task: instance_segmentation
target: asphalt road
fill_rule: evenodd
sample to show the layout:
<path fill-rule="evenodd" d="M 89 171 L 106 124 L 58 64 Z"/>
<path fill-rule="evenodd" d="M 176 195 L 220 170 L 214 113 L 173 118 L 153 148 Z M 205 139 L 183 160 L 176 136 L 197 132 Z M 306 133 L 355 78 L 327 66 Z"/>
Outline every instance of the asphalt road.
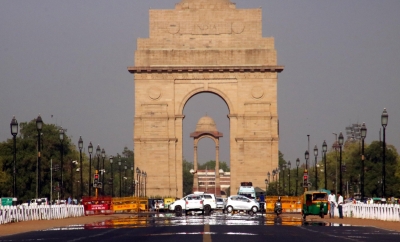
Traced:
<path fill-rule="evenodd" d="M 231 215 L 219 214 L 214 214 L 208 217 L 199 215 L 192 215 L 180 217 L 176 217 L 171 214 L 150 214 L 141 216 L 133 215 L 127 218 L 108 220 L 91 224 L 78 224 L 65 227 L 59 227 L 46 230 L 30 232 L 8 236 L 0 237 L 0 241 L 110 241 L 114 242 L 131 241 L 155 241 L 159 242 L 180 241 L 196 242 L 201 241 L 208 242 L 212 241 L 233 242 L 270 241 L 276 242 L 281 241 L 289 241 L 293 242 L 304 241 L 335 241 L 400 241 L 400 233 L 371 227 L 350 226 L 345 224 L 328 223 L 316 220 L 303 223 L 298 217 L 286 217 L 278 218 L 272 215 L 264 216 L 259 215 L 251 216 L 244 214 Z"/>

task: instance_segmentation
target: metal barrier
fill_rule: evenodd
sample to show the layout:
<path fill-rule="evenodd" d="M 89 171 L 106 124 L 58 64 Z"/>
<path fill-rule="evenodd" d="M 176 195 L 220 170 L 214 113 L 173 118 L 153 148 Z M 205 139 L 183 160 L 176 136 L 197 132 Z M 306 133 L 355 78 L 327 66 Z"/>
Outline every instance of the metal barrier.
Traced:
<path fill-rule="evenodd" d="M 85 215 L 95 215 L 104 214 L 108 215 L 113 213 L 113 211 L 111 208 L 112 201 L 112 197 L 110 196 L 99 196 L 97 197 L 83 197 L 82 199 L 82 203 L 84 207 Z"/>
<path fill-rule="evenodd" d="M 111 210 L 114 212 L 138 212 L 149 211 L 148 200 L 146 197 L 123 197 L 121 198 L 113 198 L 112 201 Z"/>
<path fill-rule="evenodd" d="M 84 216 L 84 209 L 82 205 L 70 205 L 63 204 L 61 205 L 50 205 L 28 206 L 20 206 L 22 205 L 14 206 L 0 206 L 0 224 L 4 224 L 14 222 L 28 221 L 37 220 L 45 220 L 62 219 L 72 217 L 77 217 Z"/>
<path fill-rule="evenodd" d="M 290 213 L 300 213 L 302 207 L 301 196 L 297 197 L 281 196 L 281 201 L 283 212 Z M 277 200 L 278 200 L 278 196 L 267 196 L 266 198 L 265 196 L 266 204 L 266 211 L 269 212 L 273 212 L 274 210 L 274 205 Z"/>

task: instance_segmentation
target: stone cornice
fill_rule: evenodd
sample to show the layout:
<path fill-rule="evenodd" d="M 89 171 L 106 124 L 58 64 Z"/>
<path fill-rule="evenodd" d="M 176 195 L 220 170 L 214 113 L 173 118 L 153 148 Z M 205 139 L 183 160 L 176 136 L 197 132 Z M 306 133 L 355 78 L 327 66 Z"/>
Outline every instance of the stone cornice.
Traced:
<path fill-rule="evenodd" d="M 155 73 L 165 72 L 169 73 L 170 72 L 276 72 L 280 73 L 284 70 L 284 66 L 135 66 L 133 67 L 128 67 L 128 71 L 133 74 L 136 73 L 148 73 L 157 72 Z"/>

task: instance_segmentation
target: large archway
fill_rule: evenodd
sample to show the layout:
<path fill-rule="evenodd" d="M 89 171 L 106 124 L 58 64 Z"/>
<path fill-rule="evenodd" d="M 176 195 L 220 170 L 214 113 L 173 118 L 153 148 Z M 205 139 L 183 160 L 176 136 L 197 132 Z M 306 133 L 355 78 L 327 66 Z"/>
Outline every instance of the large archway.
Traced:
<path fill-rule="evenodd" d="M 226 103 L 229 110 L 231 185 L 231 193 L 236 193 L 241 181 L 252 181 L 255 186 L 263 187 L 267 172 L 278 165 L 278 143 L 277 82 L 278 74 L 284 68 L 277 65 L 276 53 L 273 38 L 263 38 L 261 28 L 261 9 L 236 9 L 234 4 L 227 0 L 206 0 L 198 1 L 182 0 L 174 10 L 150 10 L 150 39 L 138 39 L 138 48 L 135 55 L 135 66 L 128 68 L 135 78 L 135 110 L 134 127 L 135 165 L 147 172 L 147 195 L 173 196 L 182 197 L 182 142 L 183 138 L 182 123 L 184 118 L 183 109 L 188 100 L 197 93 L 210 92 L 221 97 Z"/>

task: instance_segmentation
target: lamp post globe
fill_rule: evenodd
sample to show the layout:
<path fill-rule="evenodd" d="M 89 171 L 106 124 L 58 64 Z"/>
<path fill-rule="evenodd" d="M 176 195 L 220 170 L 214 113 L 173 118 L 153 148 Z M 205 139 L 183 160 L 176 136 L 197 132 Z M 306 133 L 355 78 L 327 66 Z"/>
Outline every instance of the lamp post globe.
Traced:
<path fill-rule="evenodd" d="M 10 130 L 13 137 L 13 206 L 14 204 L 14 197 L 15 199 L 17 195 L 16 180 L 16 136 L 18 133 L 18 123 L 14 115 L 13 117 L 10 124 Z M 16 201 L 15 202 L 16 204 Z"/>
<path fill-rule="evenodd" d="M 383 129 L 383 143 L 382 156 L 383 160 L 382 167 L 382 197 L 386 198 L 386 169 L 385 165 L 386 161 L 386 129 L 388 122 L 388 114 L 386 108 L 384 108 L 384 110 L 381 116 L 381 122 Z"/>
<path fill-rule="evenodd" d="M 340 132 L 338 139 L 340 153 L 339 160 L 339 188 L 340 194 L 344 194 L 341 192 L 343 191 L 342 174 L 342 146 L 344 142 L 344 138 L 342 132 Z"/>

